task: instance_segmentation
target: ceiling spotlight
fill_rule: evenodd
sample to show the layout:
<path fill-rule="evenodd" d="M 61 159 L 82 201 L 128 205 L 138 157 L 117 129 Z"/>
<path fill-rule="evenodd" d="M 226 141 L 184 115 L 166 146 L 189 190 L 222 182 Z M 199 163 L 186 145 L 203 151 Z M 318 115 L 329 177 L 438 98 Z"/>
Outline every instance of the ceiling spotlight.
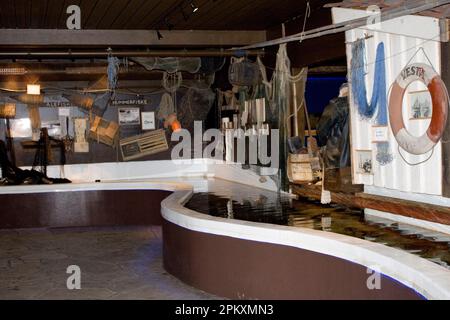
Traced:
<path fill-rule="evenodd" d="M 159 30 L 156 30 L 157 36 L 159 41 L 160 40 L 163 38 L 163 37 Z"/>
<path fill-rule="evenodd" d="M 194 13 L 198 11 L 199 9 L 194 3 L 192 0 L 190 3 L 190 5 L 192 9 L 192 13 Z"/>

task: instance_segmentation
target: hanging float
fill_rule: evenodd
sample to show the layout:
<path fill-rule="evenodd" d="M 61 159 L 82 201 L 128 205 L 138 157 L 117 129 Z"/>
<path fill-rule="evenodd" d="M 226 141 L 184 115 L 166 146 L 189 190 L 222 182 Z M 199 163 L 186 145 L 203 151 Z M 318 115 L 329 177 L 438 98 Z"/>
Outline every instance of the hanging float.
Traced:
<path fill-rule="evenodd" d="M 416 63 L 406 66 L 397 78 L 392 87 L 389 103 L 390 124 L 395 137 L 400 147 L 412 154 L 417 155 L 421 155 L 431 151 L 440 140 L 444 132 L 448 116 L 449 101 L 447 88 L 439 75 L 431 66 L 420 63 Z M 404 95 L 408 86 L 415 81 L 419 81 L 423 83 L 427 86 L 432 98 L 432 107 L 433 107 L 431 123 L 426 133 L 420 137 L 416 137 L 410 134 L 406 128 L 403 119 L 402 108 Z"/>

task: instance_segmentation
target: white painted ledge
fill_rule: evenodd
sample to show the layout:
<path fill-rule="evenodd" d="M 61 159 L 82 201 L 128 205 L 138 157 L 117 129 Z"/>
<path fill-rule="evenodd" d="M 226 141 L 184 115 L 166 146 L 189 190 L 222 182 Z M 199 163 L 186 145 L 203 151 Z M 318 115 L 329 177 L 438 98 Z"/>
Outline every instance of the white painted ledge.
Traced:
<path fill-rule="evenodd" d="M 380 211 L 371 209 L 365 209 L 365 214 L 366 218 L 370 219 L 377 218 L 386 219 L 395 222 L 417 227 L 424 229 L 430 230 L 450 235 L 450 225 L 446 225 L 423 220 L 416 219 L 394 214 Z"/>
<path fill-rule="evenodd" d="M 248 185 L 255 186 L 262 189 L 273 191 L 277 191 L 277 186 L 275 182 L 269 178 L 260 181 L 260 176 L 251 170 L 243 170 L 240 164 L 201 158 L 203 159 L 181 160 L 143 161 L 81 164 L 64 165 L 64 177 L 76 183 L 92 183 L 99 179 L 102 182 L 124 180 L 141 180 L 175 178 L 185 179 L 192 177 L 216 177 L 221 179 Z M 61 167 L 52 165 L 47 167 L 48 177 L 61 178 Z M 29 167 L 23 167 L 23 169 L 32 169 Z"/>
<path fill-rule="evenodd" d="M 394 198 L 411 201 L 418 202 L 426 204 L 430 204 L 439 206 L 450 207 L 450 198 L 447 198 L 440 196 L 428 194 L 415 193 L 409 192 L 405 192 L 397 190 L 366 185 L 364 188 L 364 192 L 368 194 L 387 197 Z"/>

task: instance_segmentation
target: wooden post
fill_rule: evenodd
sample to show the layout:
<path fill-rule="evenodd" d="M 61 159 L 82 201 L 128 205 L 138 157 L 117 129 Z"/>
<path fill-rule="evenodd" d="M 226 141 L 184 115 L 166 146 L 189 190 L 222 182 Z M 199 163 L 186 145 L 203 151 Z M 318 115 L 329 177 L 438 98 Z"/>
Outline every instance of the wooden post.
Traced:
<path fill-rule="evenodd" d="M 10 155 L 10 159 L 13 166 L 16 166 L 16 161 L 14 145 L 12 136 L 11 135 L 10 120 L 8 117 L 6 120 L 6 137 L 5 137 L 7 141 L 7 150 L 9 151 Z"/>

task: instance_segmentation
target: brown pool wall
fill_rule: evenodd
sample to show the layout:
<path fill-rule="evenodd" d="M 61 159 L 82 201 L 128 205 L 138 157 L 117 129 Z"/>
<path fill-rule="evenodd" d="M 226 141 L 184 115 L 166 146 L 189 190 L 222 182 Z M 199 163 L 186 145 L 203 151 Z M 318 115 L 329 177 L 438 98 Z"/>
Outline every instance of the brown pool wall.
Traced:
<path fill-rule="evenodd" d="M 171 194 L 172 192 L 156 190 L 103 190 L 97 191 L 57 192 L 20 194 L 0 194 L 0 229 L 17 228 L 68 227 L 139 225 L 161 225 L 162 221 L 161 213 L 161 201 Z"/>
<path fill-rule="evenodd" d="M 163 221 L 163 256 L 164 266 L 167 271 L 187 284 L 212 294 L 232 299 L 271 299 L 300 300 L 325 299 L 329 300 L 350 299 L 364 300 L 368 299 L 419 300 L 423 298 L 413 290 L 390 278 L 381 276 L 381 290 L 368 290 L 367 285 L 367 268 L 339 258 L 287 246 L 251 241 L 188 230 L 170 222 Z"/>

